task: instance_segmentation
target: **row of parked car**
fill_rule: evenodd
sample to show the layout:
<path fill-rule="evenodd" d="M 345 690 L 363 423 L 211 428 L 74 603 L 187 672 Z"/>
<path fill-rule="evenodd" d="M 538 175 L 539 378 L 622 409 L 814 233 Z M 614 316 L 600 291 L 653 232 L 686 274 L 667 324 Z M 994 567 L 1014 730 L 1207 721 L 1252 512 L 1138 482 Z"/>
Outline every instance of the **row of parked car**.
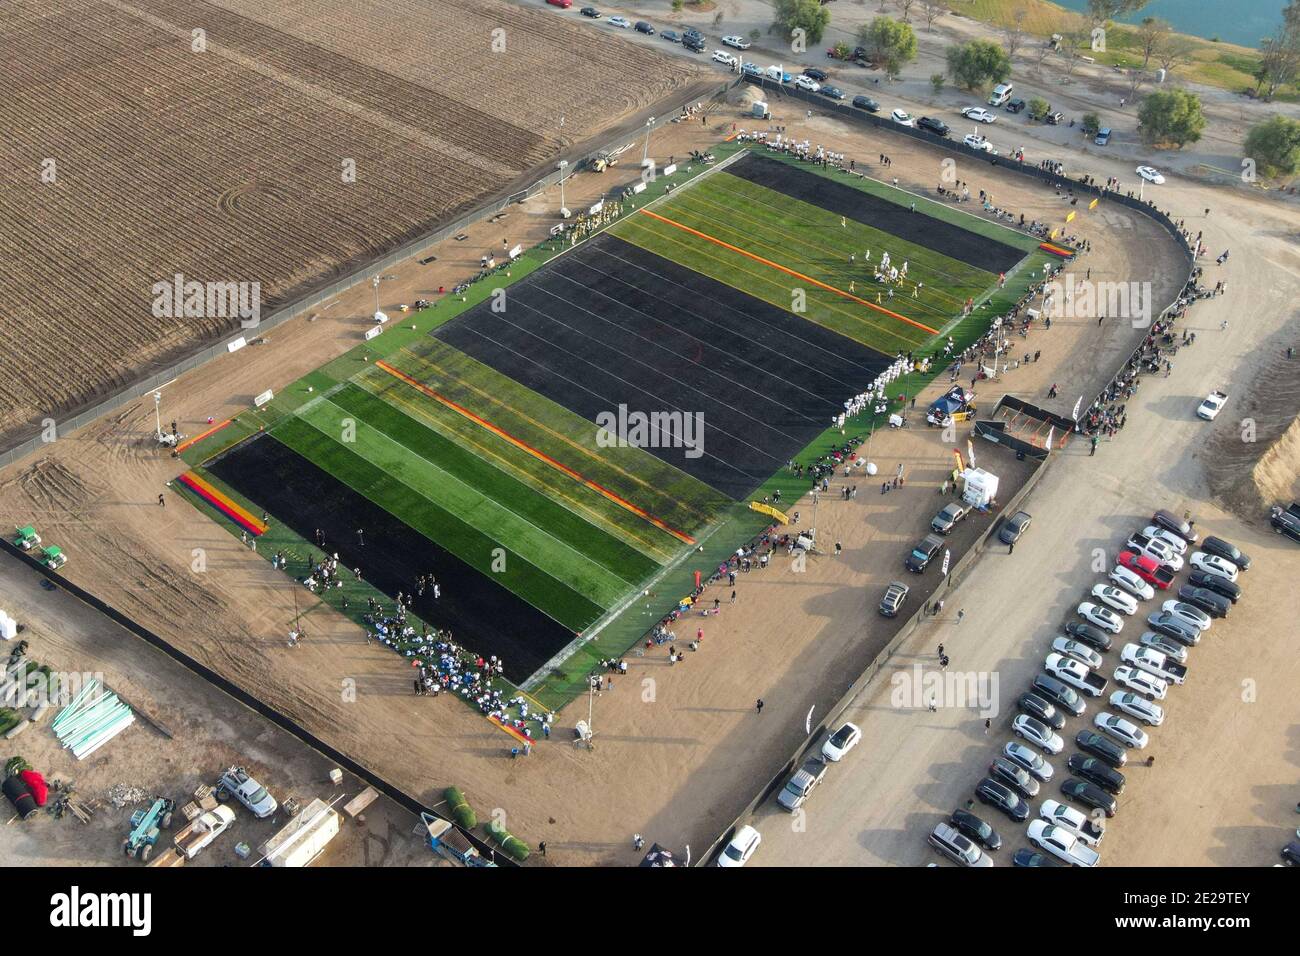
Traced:
<path fill-rule="evenodd" d="M 1199 538 L 1191 523 L 1163 510 L 1155 513 L 1147 526 L 1129 536 L 1105 582 L 1097 583 L 1076 610 L 1079 619 L 1065 624 L 1062 635 L 1054 637 L 1042 671 L 1019 698 L 1011 729 L 1017 739 L 1006 744 L 976 788 L 976 799 L 1022 824 L 1031 816 L 1029 800 L 1039 795 L 1041 787 L 1057 777 L 1049 758 L 1061 754 L 1066 746 L 1060 734 L 1068 717 L 1086 713 L 1086 699 L 1106 696 L 1109 681 L 1101 672 L 1116 635 L 1161 591 L 1172 590 L 1178 572 L 1190 565 L 1189 582 L 1144 618 L 1149 630 L 1122 648 L 1112 679 L 1118 687 L 1106 698 L 1110 709 L 1096 714 L 1091 726 L 1078 732 L 1059 789 L 1064 796 L 1086 810 L 1060 801 L 1044 800 L 1026 832 L 1033 849 L 1019 849 L 1012 859 L 1017 866 L 1096 866 L 1106 818 L 1114 817 L 1127 782 L 1122 771 L 1130 752 L 1148 747 L 1147 727 L 1162 726 L 1165 716 L 1162 706 L 1171 686 L 1184 684 L 1188 673 L 1188 651 L 1241 598 L 1238 576 L 1250 568 L 1251 558 L 1226 540 L 1214 537 Z M 935 826 L 928 843 L 946 858 L 965 866 L 991 866 L 987 852 L 1000 849 L 1003 840 L 991 825 L 966 808 Z"/>

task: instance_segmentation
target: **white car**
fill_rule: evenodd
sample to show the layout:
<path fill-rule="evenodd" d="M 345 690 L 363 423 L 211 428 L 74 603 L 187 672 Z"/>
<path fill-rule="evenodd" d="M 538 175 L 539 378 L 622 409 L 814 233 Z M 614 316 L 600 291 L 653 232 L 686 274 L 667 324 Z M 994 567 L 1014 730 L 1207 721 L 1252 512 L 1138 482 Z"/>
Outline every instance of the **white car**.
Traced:
<path fill-rule="evenodd" d="M 1116 586 L 1099 583 L 1092 590 L 1091 595 L 1109 607 L 1130 616 L 1137 614 L 1138 604 L 1134 596 Z"/>
<path fill-rule="evenodd" d="M 1080 617 L 1100 628 L 1114 634 L 1120 633 L 1123 628 L 1123 620 L 1113 611 L 1108 608 L 1097 605 L 1090 602 L 1085 602 L 1078 605 L 1077 612 Z"/>
<path fill-rule="evenodd" d="M 963 142 L 969 147 L 980 150 L 991 155 L 996 155 L 997 151 L 991 142 L 984 137 L 975 133 L 965 135 Z"/>
<path fill-rule="evenodd" d="M 1180 664 L 1186 664 L 1189 656 L 1187 647 L 1178 641 L 1165 635 L 1147 631 L 1139 639 L 1140 645 L 1154 649 Z"/>
<path fill-rule="evenodd" d="M 607 23 L 612 26 L 624 29 L 627 29 L 631 27 L 631 23 L 625 18 L 621 16 L 613 16 L 608 18 Z"/>
<path fill-rule="evenodd" d="M 1126 747 L 1133 749 L 1144 749 L 1149 741 L 1148 735 L 1129 720 L 1104 711 L 1097 714 L 1094 719 L 1094 726 L 1099 730 L 1115 739 Z"/>
<path fill-rule="evenodd" d="M 1115 691 L 1110 698 L 1110 705 L 1116 709 L 1136 719 L 1149 726 L 1161 726 L 1164 720 L 1164 711 L 1160 706 L 1135 693 L 1124 691 Z"/>
<path fill-rule="evenodd" d="M 751 44 L 749 41 L 740 36 L 732 35 L 722 37 L 721 41 L 723 44 L 739 50 L 746 50 L 750 48 Z"/>
<path fill-rule="evenodd" d="M 977 106 L 962 108 L 961 115 L 971 120 L 987 124 L 995 122 L 998 116 L 995 113 L 983 107 Z"/>
<path fill-rule="evenodd" d="M 1173 550 L 1171 546 L 1162 539 L 1153 539 L 1140 534 L 1135 534 L 1130 536 L 1126 543 L 1129 548 L 1142 555 L 1146 556 L 1167 567 L 1175 573 L 1182 570 L 1184 562 L 1183 557 Z"/>
<path fill-rule="evenodd" d="M 1238 575 L 1238 568 L 1230 562 L 1219 556 L 1198 551 L 1193 554 L 1189 562 L 1192 568 L 1213 575 L 1223 578 L 1230 582 L 1236 582 Z"/>
<path fill-rule="evenodd" d="M 1012 723 L 1012 729 L 1016 736 L 1029 742 L 1050 754 L 1055 755 L 1060 753 L 1064 747 L 1064 743 L 1061 737 L 1045 724 L 1037 719 L 1021 713 L 1015 717 Z"/>
<path fill-rule="evenodd" d="M 1156 184 L 1162 184 L 1166 181 L 1161 173 L 1152 166 L 1137 166 L 1136 173 L 1147 181 Z"/>
<path fill-rule="evenodd" d="M 809 77 L 801 74 L 795 77 L 793 81 L 793 85 L 798 88 L 810 92 L 816 92 L 820 90 L 820 84 Z"/>
<path fill-rule="evenodd" d="M 1226 403 L 1228 398 L 1227 394 L 1217 390 L 1209 393 L 1196 410 L 1197 416 L 1208 421 L 1213 421 Z"/>
<path fill-rule="evenodd" d="M 1110 580 L 1120 587 L 1142 600 L 1149 600 L 1155 596 L 1154 588 L 1131 570 L 1121 565 L 1116 565 L 1110 572 L 1108 576 Z"/>
<path fill-rule="evenodd" d="M 824 744 L 821 753 L 826 760 L 833 762 L 838 762 L 861 741 L 861 731 L 856 725 L 846 722 L 831 735 Z"/>
<path fill-rule="evenodd" d="M 1212 621 L 1209 615 L 1200 609 L 1190 604 L 1175 600 L 1167 600 L 1162 605 L 1162 610 L 1190 624 L 1203 632 L 1210 629 Z"/>
<path fill-rule="evenodd" d="M 1100 654 L 1092 648 L 1078 641 L 1065 637 L 1056 637 L 1053 641 L 1051 646 L 1054 651 L 1076 660 L 1093 669 L 1100 668 L 1103 664 L 1103 660 Z"/>
<path fill-rule="evenodd" d="M 740 827 L 719 856 L 717 862 L 718 867 L 743 867 L 748 861 L 761 843 L 761 835 L 754 827 L 747 825 Z"/>
<path fill-rule="evenodd" d="M 1077 808 L 1054 800 L 1045 800 L 1040 807 L 1040 817 L 1046 822 L 1065 829 L 1073 833 L 1088 846 L 1096 847 L 1104 835 L 1104 815 L 1098 814 L 1096 819 L 1091 819 Z"/>
<path fill-rule="evenodd" d="M 914 119 L 905 111 L 901 109 L 894 109 L 891 113 L 891 119 L 895 122 L 901 125 L 910 127 L 914 126 Z"/>
<path fill-rule="evenodd" d="M 1177 554 L 1181 556 L 1185 555 L 1188 546 L 1186 541 L 1178 535 L 1164 528 L 1154 525 L 1149 525 L 1143 529 L 1142 534 L 1151 539 L 1163 541 Z"/>
<path fill-rule="evenodd" d="M 1099 861 L 1099 855 L 1096 850 L 1084 843 L 1077 834 L 1060 826 L 1054 825 L 1040 819 L 1030 822 L 1027 832 L 1029 843 L 1074 866 L 1085 867 L 1095 867 Z"/>
<path fill-rule="evenodd" d="M 737 62 L 736 58 L 731 54 L 721 50 L 715 50 L 712 55 L 713 61 L 723 64 L 734 69 Z"/>
<path fill-rule="evenodd" d="M 1120 685 L 1158 700 L 1165 699 L 1168 689 L 1168 683 L 1161 678 L 1139 668 L 1128 665 L 1121 665 L 1114 671 L 1114 679 Z"/>
<path fill-rule="evenodd" d="M 1040 780 L 1046 782 L 1051 780 L 1054 774 L 1054 768 L 1041 755 L 1024 744 L 1010 740 L 1004 745 L 1003 755 L 1009 760 Z"/>

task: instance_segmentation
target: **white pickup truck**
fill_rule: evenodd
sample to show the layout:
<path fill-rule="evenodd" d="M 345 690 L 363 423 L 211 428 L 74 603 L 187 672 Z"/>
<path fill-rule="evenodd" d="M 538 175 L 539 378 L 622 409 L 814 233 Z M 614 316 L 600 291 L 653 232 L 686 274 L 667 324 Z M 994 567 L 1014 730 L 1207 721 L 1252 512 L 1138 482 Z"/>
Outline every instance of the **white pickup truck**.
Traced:
<path fill-rule="evenodd" d="M 1067 829 L 1089 846 L 1095 848 L 1099 845 L 1104 835 L 1104 824 L 1098 819 L 1089 817 L 1075 807 L 1052 800 L 1045 800 L 1040 807 L 1040 817 L 1048 823 Z M 1103 820 L 1105 815 L 1098 814 Z"/>
<path fill-rule="evenodd" d="M 218 806 L 213 810 L 202 814 L 174 835 L 174 847 L 187 860 L 191 860 L 225 831 L 235 821 L 235 812 L 227 806 Z"/>
<path fill-rule="evenodd" d="M 1214 420 L 1228 400 L 1228 395 L 1221 391 L 1216 390 L 1209 393 L 1196 410 L 1197 417 L 1209 421 Z"/>
<path fill-rule="evenodd" d="M 1107 680 L 1104 676 L 1094 673 L 1083 663 L 1058 653 L 1052 653 L 1046 657 L 1045 666 L 1047 672 L 1067 684 L 1092 697 L 1100 697 L 1106 690 Z"/>
<path fill-rule="evenodd" d="M 1166 655 L 1152 648 L 1131 643 L 1125 645 L 1121 653 L 1121 660 L 1168 682 L 1180 685 L 1185 682 L 1187 668 L 1168 659 Z"/>

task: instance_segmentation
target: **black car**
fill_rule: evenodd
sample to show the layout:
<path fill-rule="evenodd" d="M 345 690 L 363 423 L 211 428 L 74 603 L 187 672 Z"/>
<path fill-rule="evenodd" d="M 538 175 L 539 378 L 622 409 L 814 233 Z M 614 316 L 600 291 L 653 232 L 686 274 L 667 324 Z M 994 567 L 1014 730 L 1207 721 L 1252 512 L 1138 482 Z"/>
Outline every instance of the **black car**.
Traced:
<path fill-rule="evenodd" d="M 1018 697 L 1017 705 L 1021 711 L 1048 725 L 1055 730 L 1061 730 L 1065 723 L 1065 715 L 1050 702 L 1038 694 L 1027 692 Z"/>
<path fill-rule="evenodd" d="M 1252 563 L 1250 557 L 1225 540 L 1214 536 L 1207 536 L 1201 541 L 1199 546 L 1201 550 L 1221 557 L 1235 565 L 1242 571 L 1248 571 Z"/>
<path fill-rule="evenodd" d="M 1030 810 L 1029 803 L 1007 784 L 989 777 L 984 777 L 976 787 L 976 797 L 984 804 L 999 810 L 1015 822 L 1024 822 L 1028 817 Z"/>
<path fill-rule="evenodd" d="M 1112 645 L 1112 637 L 1095 626 L 1085 622 L 1070 621 L 1063 627 L 1067 636 L 1087 645 L 1100 652 L 1109 651 Z"/>
<path fill-rule="evenodd" d="M 1062 781 L 1060 789 L 1064 795 L 1091 809 L 1101 809 L 1108 817 L 1114 817 L 1117 811 L 1117 803 L 1115 798 L 1094 784 L 1074 777 L 1069 777 Z"/>
<path fill-rule="evenodd" d="M 1007 102 L 1004 107 L 1006 111 L 1013 114 L 1017 114 L 1023 111 L 1026 107 L 1026 101 L 1021 98 L 1016 98 Z"/>
<path fill-rule="evenodd" d="M 802 74 L 819 83 L 825 82 L 828 78 L 828 75 L 825 71 L 815 68 L 810 67 L 803 70 Z"/>
<path fill-rule="evenodd" d="M 910 589 L 905 583 L 895 581 L 890 583 L 883 596 L 878 608 L 880 615 L 890 618 L 895 617 L 905 601 Z"/>
<path fill-rule="evenodd" d="M 1084 779 L 1097 785 L 1113 795 L 1118 795 L 1123 792 L 1125 785 L 1125 776 L 1098 758 L 1081 754 L 1074 754 L 1069 759 L 1067 765 L 1071 772 Z"/>
<path fill-rule="evenodd" d="M 1067 866 L 1066 864 L 1046 854 L 1027 848 L 1021 848 L 1016 851 L 1011 861 L 1014 867 L 1041 867 L 1046 868 Z"/>
<path fill-rule="evenodd" d="M 1179 599 L 1201 610 L 1215 618 L 1223 618 L 1228 615 L 1232 602 L 1227 598 L 1206 588 L 1196 587 L 1189 584 L 1180 586 L 1178 593 Z"/>
<path fill-rule="evenodd" d="M 856 108 L 862 109 L 873 113 L 878 112 L 880 108 L 879 104 L 869 97 L 862 95 L 858 95 L 853 98 L 852 105 Z"/>
<path fill-rule="evenodd" d="M 645 21 L 637 21 L 634 26 L 635 31 L 650 36 L 655 35 L 655 29 L 652 25 Z"/>
<path fill-rule="evenodd" d="M 1272 507 L 1270 511 L 1270 524 L 1276 533 L 1286 536 L 1296 541 L 1300 541 L 1300 516 L 1291 510 L 1297 506 L 1293 503 L 1289 509 L 1283 509 L 1279 506 Z"/>
<path fill-rule="evenodd" d="M 1239 585 L 1217 575 L 1193 569 L 1189 577 L 1189 584 L 1195 587 L 1205 589 L 1225 597 L 1234 604 L 1238 601 L 1242 593 Z"/>
<path fill-rule="evenodd" d="M 1002 840 L 999 834 L 987 823 L 974 814 L 962 809 L 952 811 L 951 818 L 952 823 L 962 834 L 991 851 L 996 851 L 1002 846 Z"/>
<path fill-rule="evenodd" d="M 694 52 L 701 53 L 705 52 L 705 42 L 702 37 L 696 36 L 684 35 L 681 42 L 684 47 Z"/>
<path fill-rule="evenodd" d="M 1122 767 L 1126 764 L 1128 755 L 1124 747 L 1104 735 L 1086 729 L 1081 731 L 1076 735 L 1075 742 L 1079 749 L 1095 757 L 1099 758 L 1112 767 L 1117 769 Z"/>
<path fill-rule="evenodd" d="M 819 93 L 822 95 L 832 99 L 841 100 L 845 99 L 845 93 L 837 87 L 827 85 L 820 88 Z"/>
<path fill-rule="evenodd" d="M 595 19 L 599 19 L 602 15 L 600 11 L 593 7 L 588 6 L 581 9 L 580 12 L 583 16 Z"/>
<path fill-rule="evenodd" d="M 1196 626 L 1185 621 L 1169 612 L 1158 611 L 1148 614 L 1147 623 L 1154 631 L 1173 638 L 1186 646 L 1194 646 L 1200 643 L 1200 630 Z"/>
<path fill-rule="evenodd" d="M 1026 797 L 1033 797 L 1037 795 L 1040 789 L 1039 784 L 1029 773 L 1005 758 L 1000 756 L 995 758 L 990 765 L 989 772 L 993 778 L 1007 784 Z"/>
<path fill-rule="evenodd" d="M 922 573 L 944 545 L 943 539 L 937 535 L 931 534 L 925 537 L 909 554 L 905 560 L 905 567 L 914 573 Z"/>
<path fill-rule="evenodd" d="M 942 508 L 931 521 L 931 529 L 941 534 L 949 534 L 966 515 L 968 510 L 966 506 L 959 502 L 951 502 Z"/>
<path fill-rule="evenodd" d="M 1300 840 L 1293 840 L 1281 849 L 1280 853 L 1281 859 L 1285 862 L 1293 866 L 1300 866 Z"/>
<path fill-rule="evenodd" d="M 1192 522 L 1181 518 L 1165 509 L 1159 509 L 1153 513 L 1151 519 L 1152 523 L 1173 533 L 1182 538 L 1189 544 L 1196 544 L 1200 537 L 1195 531 Z"/>
<path fill-rule="evenodd" d="M 1078 693 L 1053 676 L 1041 672 L 1033 680 L 1032 688 L 1035 693 L 1047 699 L 1054 705 L 1077 717 L 1083 714 L 1086 708 L 1084 703 Z"/>
<path fill-rule="evenodd" d="M 923 116 L 916 121 L 916 127 L 927 131 L 941 137 L 947 137 L 949 133 L 949 127 L 942 121 L 934 118 Z"/>
<path fill-rule="evenodd" d="M 1009 545 L 1019 540 L 1031 523 L 1032 519 L 1028 512 L 1019 511 L 1014 515 L 1005 521 L 999 531 L 998 536 L 1001 542 Z"/>
<path fill-rule="evenodd" d="M 675 31 L 670 29 L 665 29 L 659 32 L 660 38 L 674 43 L 681 42 L 682 36 Z"/>

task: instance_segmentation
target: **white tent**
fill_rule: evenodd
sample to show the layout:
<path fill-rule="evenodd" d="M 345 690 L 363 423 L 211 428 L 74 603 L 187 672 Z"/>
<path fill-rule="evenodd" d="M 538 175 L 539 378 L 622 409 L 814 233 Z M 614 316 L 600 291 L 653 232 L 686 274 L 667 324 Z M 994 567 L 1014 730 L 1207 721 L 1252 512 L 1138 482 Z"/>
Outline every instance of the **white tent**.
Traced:
<path fill-rule="evenodd" d="M 999 480 L 997 476 L 980 468 L 967 468 L 963 473 L 962 478 L 964 483 L 963 500 L 974 507 L 981 508 L 987 507 L 996 497 L 999 485 Z"/>

